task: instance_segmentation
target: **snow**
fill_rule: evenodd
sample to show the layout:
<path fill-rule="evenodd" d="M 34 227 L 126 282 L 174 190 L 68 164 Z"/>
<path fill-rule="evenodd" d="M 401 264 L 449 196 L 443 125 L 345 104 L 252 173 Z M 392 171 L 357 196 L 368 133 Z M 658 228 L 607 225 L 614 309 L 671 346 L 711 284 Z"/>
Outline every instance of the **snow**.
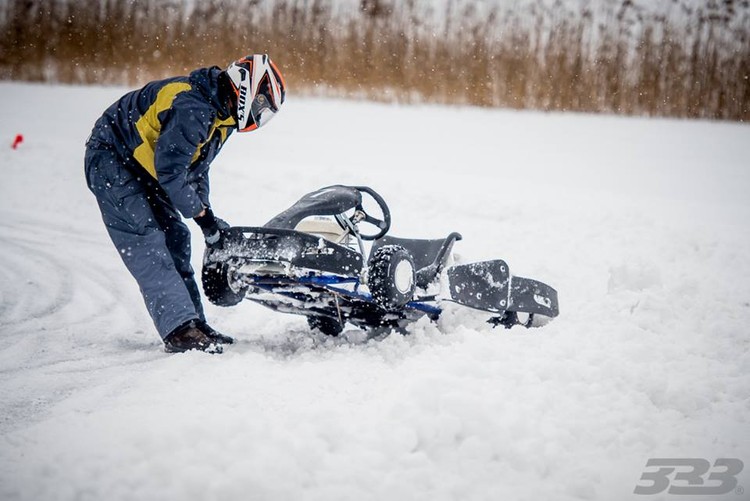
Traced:
<path fill-rule="evenodd" d="M 331 183 L 368 184 L 380 192 L 392 207 L 394 235 L 433 238 L 459 230 L 465 238 L 454 248 L 463 262 L 503 257 L 515 274 L 541 280 L 559 289 L 562 316 L 541 329 L 494 330 L 473 312 L 452 305 L 437 325 L 421 321 L 407 335 L 373 339 L 351 326 L 339 340 L 309 334 L 304 318 L 274 313 L 246 302 L 228 310 L 207 306 L 210 322 L 239 340 L 222 355 L 164 353 L 138 292 L 107 237 L 82 174 L 83 144 L 97 115 L 126 89 L 0 83 L 0 256 L 0 498 L 5 500 L 258 499 L 518 499 L 631 499 L 649 457 L 750 459 L 750 283 L 750 203 L 750 128 L 744 124 L 535 113 L 426 106 L 405 107 L 344 101 L 290 98 L 281 116 L 263 130 L 233 137 L 211 169 L 215 213 L 236 225 L 261 224 L 307 192 Z M 195 268 L 203 247 L 193 223 Z M 749 467 L 738 476 L 739 486 L 750 487 Z M 26 138 L 16 151 L 9 147 L 18 132 Z"/>

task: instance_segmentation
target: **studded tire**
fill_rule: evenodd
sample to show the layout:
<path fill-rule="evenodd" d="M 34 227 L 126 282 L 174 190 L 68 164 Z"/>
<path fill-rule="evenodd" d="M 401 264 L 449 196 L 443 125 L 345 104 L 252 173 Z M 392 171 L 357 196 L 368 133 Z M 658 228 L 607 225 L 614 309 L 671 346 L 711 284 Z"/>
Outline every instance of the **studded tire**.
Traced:
<path fill-rule="evenodd" d="M 368 275 L 368 285 L 375 303 L 388 311 L 398 310 L 412 300 L 416 286 L 415 268 L 412 256 L 404 247 L 396 245 L 386 245 L 376 250 L 369 262 Z"/>
<path fill-rule="evenodd" d="M 343 331 L 344 325 L 336 318 L 325 316 L 312 315 L 307 317 L 309 327 L 313 330 L 318 330 L 328 336 L 336 337 Z"/>
<path fill-rule="evenodd" d="M 219 306 L 227 307 L 236 305 L 244 299 L 244 291 L 236 292 L 230 288 L 228 278 L 228 266 L 225 264 L 212 264 L 203 267 L 201 276 L 204 293 L 209 301 L 213 304 Z"/>

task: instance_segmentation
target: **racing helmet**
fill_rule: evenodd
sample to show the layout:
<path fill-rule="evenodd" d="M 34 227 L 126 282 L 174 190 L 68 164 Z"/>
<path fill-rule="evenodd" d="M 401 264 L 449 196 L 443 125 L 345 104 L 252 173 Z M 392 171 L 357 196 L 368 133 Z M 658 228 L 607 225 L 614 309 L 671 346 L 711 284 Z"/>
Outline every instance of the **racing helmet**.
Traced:
<path fill-rule="evenodd" d="M 266 54 L 256 54 L 244 57 L 230 64 L 226 71 L 236 97 L 236 113 L 237 127 L 240 132 L 252 131 L 266 124 L 279 110 L 285 99 L 286 86 L 283 77 L 276 66 Z"/>

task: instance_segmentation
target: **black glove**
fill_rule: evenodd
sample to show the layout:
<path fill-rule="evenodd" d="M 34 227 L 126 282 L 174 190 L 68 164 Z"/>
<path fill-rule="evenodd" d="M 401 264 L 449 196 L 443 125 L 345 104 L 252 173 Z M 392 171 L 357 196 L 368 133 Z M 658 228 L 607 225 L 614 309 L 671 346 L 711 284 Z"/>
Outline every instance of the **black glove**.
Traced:
<path fill-rule="evenodd" d="M 216 217 L 215 216 L 210 208 L 206 208 L 203 215 L 194 218 L 195 221 L 201 229 L 207 246 L 213 248 L 220 248 L 223 246 L 224 234 L 224 230 L 228 229 L 229 225 L 221 219 Z"/>

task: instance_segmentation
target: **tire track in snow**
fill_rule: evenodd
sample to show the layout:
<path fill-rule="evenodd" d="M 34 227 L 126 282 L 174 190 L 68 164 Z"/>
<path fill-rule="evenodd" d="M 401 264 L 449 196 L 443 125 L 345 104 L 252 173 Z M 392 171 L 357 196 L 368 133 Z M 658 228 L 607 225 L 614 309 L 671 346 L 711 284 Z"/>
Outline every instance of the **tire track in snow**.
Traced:
<path fill-rule="evenodd" d="M 15 225 L 0 224 L 0 250 L 7 264 L 0 273 L 0 327 L 5 332 L 17 332 L 40 328 L 49 330 L 66 329 L 106 318 L 119 316 L 123 307 L 117 292 L 117 283 L 110 277 L 111 271 L 96 262 L 97 252 L 107 253 L 99 241 L 83 238 L 73 229 L 51 223 L 23 222 Z"/>
<path fill-rule="evenodd" d="M 138 334 L 148 320 L 141 311 L 136 290 L 124 291 L 127 275 L 118 270 L 118 259 L 106 240 L 84 225 L 73 227 L 59 219 L 45 220 L 12 213 L 6 222 L 0 223 L 0 254 L 5 259 L 0 271 L 0 331 L 4 341 L 0 349 L 0 376 L 4 382 L 0 387 L 0 436 L 18 427 L 44 418 L 55 404 L 68 398 L 79 389 L 98 385 L 107 374 L 121 374 L 123 367 L 145 363 L 164 356 L 158 348 L 158 337 Z"/>
<path fill-rule="evenodd" d="M 39 319 L 52 315 L 70 303 L 72 282 L 70 271 L 62 266 L 62 263 L 51 254 L 15 240 L 0 239 L 0 250 L 9 266 L 5 271 L 0 290 L 1 301 L 0 306 L 0 329 L 18 325 L 30 320 Z"/>

